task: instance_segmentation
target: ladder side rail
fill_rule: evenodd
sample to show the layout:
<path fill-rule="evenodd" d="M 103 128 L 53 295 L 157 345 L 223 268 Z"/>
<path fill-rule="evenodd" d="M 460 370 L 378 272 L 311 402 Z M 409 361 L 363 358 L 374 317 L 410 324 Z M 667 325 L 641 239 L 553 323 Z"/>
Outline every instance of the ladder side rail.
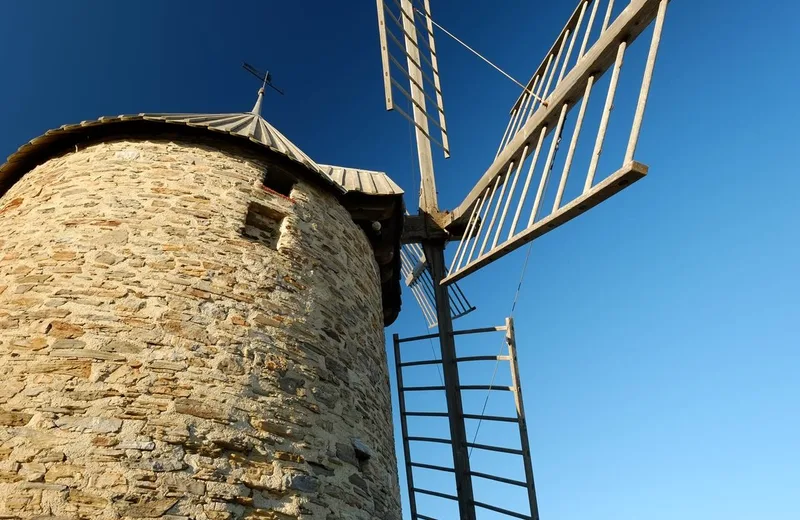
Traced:
<path fill-rule="evenodd" d="M 516 353 L 516 347 L 513 317 L 506 318 L 506 339 L 510 360 L 510 365 L 512 384 L 514 391 L 514 398 L 518 420 L 522 455 L 526 480 L 528 484 L 527 489 L 530 507 L 531 518 L 534 520 L 539 520 L 538 504 L 536 494 L 534 476 L 532 465 L 528 433 L 519 374 L 519 370 Z"/>
<path fill-rule="evenodd" d="M 399 335 L 394 333 L 393 338 L 396 372 L 396 380 L 398 388 L 398 395 L 401 427 L 401 431 L 406 471 L 406 477 L 408 489 L 410 511 L 413 519 L 417 516 L 416 505 L 416 501 L 414 492 L 413 469 L 411 465 L 411 457 L 407 422 L 405 412 L 406 412 L 404 392 L 400 390 L 403 386 L 403 377 Z"/>

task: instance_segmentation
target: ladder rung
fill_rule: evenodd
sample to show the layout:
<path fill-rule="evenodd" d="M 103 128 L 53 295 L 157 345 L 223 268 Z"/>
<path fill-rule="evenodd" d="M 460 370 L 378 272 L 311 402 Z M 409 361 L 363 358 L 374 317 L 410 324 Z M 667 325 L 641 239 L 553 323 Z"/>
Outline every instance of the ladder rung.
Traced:
<path fill-rule="evenodd" d="M 440 334 L 436 333 L 434 334 L 430 334 L 412 337 L 398 339 L 398 343 L 413 342 L 428 339 L 438 338 Z"/>
<path fill-rule="evenodd" d="M 473 414 L 463 414 L 463 419 L 472 419 L 492 421 L 503 422 L 518 422 L 518 417 L 511 417 L 493 416 Z"/>
<path fill-rule="evenodd" d="M 461 390 L 480 390 L 514 391 L 514 386 L 490 385 L 462 385 L 458 387 Z"/>
<path fill-rule="evenodd" d="M 445 386 L 418 386 L 416 387 L 404 387 L 399 390 L 402 391 L 407 392 L 414 391 L 440 391 L 445 390 Z"/>
<path fill-rule="evenodd" d="M 418 513 L 417 512 L 416 517 L 418 520 L 438 520 L 435 518 L 427 516 Z"/>
<path fill-rule="evenodd" d="M 498 326 L 494 327 L 487 327 L 474 329 L 453 331 L 454 336 L 460 335 L 482 333 L 487 333 L 501 331 L 505 331 L 507 327 L 503 326 Z"/>
<path fill-rule="evenodd" d="M 508 516 L 525 520 L 532 520 L 531 516 L 504 509 L 496 506 L 494 506 L 477 501 L 473 501 L 473 505 L 486 509 L 504 514 Z"/>
<path fill-rule="evenodd" d="M 456 501 L 458 500 L 458 496 L 450 495 L 443 493 L 417 488 L 414 488 L 413 491 L 416 492 L 429 495 Z"/>
<path fill-rule="evenodd" d="M 498 356 L 472 356 L 456 358 L 455 359 L 456 362 L 484 361 L 492 361 L 497 360 L 502 361 L 506 361 L 510 360 L 510 356 L 506 355 L 500 355 Z"/>
<path fill-rule="evenodd" d="M 490 327 L 474 329 L 453 331 L 452 335 L 454 336 L 470 334 L 495 332 L 507 330 L 505 326 L 498 326 L 494 327 Z M 436 333 L 398 339 L 398 343 L 413 342 L 428 339 L 438 338 L 440 334 Z M 460 315 L 453 316 L 454 319 L 469 313 L 476 308 L 474 306 L 467 311 Z"/>
<path fill-rule="evenodd" d="M 524 454 L 523 450 L 516 449 L 493 446 L 471 443 L 465 443 L 469 447 L 490 451 L 520 455 Z"/>
<path fill-rule="evenodd" d="M 412 467 L 416 467 L 446 472 L 455 472 L 454 468 L 449 468 L 442 466 L 432 465 L 428 464 L 411 462 L 410 464 Z"/>
<path fill-rule="evenodd" d="M 447 439 L 436 438 L 424 437 L 414 437 L 411 436 L 407 437 L 407 441 L 429 442 L 434 443 L 451 444 L 451 440 Z"/>
<path fill-rule="evenodd" d="M 425 417 L 447 417 L 450 415 L 445 412 L 403 412 L 404 416 Z"/>
<path fill-rule="evenodd" d="M 488 474 L 480 472 L 471 471 L 470 475 L 478 477 L 496 481 L 508 484 L 527 488 L 528 484 L 525 482 L 506 478 Z"/>
<path fill-rule="evenodd" d="M 425 360 L 421 361 L 403 362 L 398 365 L 402 367 L 413 366 L 428 365 L 439 364 L 443 361 L 439 360 Z"/>

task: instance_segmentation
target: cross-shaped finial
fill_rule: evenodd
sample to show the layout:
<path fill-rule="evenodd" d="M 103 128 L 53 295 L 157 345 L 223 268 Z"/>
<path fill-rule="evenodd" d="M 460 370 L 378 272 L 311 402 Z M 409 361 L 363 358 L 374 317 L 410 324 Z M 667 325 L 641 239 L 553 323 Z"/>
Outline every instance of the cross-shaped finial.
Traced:
<path fill-rule="evenodd" d="M 266 85 L 269 86 L 283 96 L 285 93 L 273 85 L 271 81 L 271 75 L 269 72 L 263 73 L 257 69 L 245 62 L 243 62 L 243 68 L 262 81 L 262 85 L 258 92 L 258 98 L 251 112 L 254 114 L 260 115 Z"/>

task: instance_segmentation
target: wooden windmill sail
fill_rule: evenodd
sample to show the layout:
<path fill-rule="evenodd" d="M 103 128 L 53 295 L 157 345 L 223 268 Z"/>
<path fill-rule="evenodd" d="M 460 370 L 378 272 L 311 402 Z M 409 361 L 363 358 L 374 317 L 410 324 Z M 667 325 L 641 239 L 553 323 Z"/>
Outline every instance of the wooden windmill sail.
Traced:
<path fill-rule="evenodd" d="M 502 326 L 454 332 L 452 320 L 473 307 L 459 303 L 457 281 L 591 209 L 646 176 L 649 167 L 634 160 L 669 0 L 616 0 L 617 16 L 614 0 L 581 0 L 530 79 L 513 105 L 495 158 L 461 203 L 449 212 L 439 210 L 433 166 L 432 143 L 442 149 L 448 158 L 450 151 L 434 34 L 438 24 L 432 18 L 429 0 L 376 0 L 387 110 L 398 111 L 414 125 L 421 179 L 419 213 L 406 219 L 404 262 L 406 280 L 430 324 L 438 324 L 438 333 L 412 338 L 394 337 L 402 431 L 412 520 L 433 518 L 417 511 L 416 498 L 420 493 L 457 501 L 461 520 L 476 520 L 476 507 L 513 518 L 539 519 L 517 364 L 512 318 Z M 600 172 L 599 163 L 614 105 L 619 102 L 617 88 L 627 49 L 649 26 L 654 25 L 623 163 L 612 172 Z M 463 412 L 462 392 L 471 390 L 513 391 L 517 414 L 508 417 L 472 416 Z M 467 439 L 464 421 L 468 419 L 517 422 L 520 432 L 520 450 L 480 443 Z M 525 470 L 525 482 L 472 471 L 469 454 L 472 448 L 521 455 Z M 475 500 L 472 478 L 481 478 L 527 489 L 529 510 L 522 512 Z M 460 385 L 458 364 L 488 359 L 510 363 L 512 386 Z M 459 357 L 455 349 L 455 337 L 464 334 L 479 334 L 504 331 L 508 349 L 506 355 Z M 414 468 L 430 469 L 455 474 L 457 494 L 451 495 L 418 488 L 414 486 Z M 408 435 L 408 420 L 422 416 L 448 417 L 450 438 L 421 438 Z M 450 445 L 453 463 L 451 467 L 425 463 L 412 458 L 411 442 L 429 442 Z M 440 364 L 443 377 L 441 386 L 403 387 L 403 369 L 422 364 Z M 405 398 L 408 392 L 443 390 L 448 410 L 439 412 L 419 412 L 406 409 Z M 438 337 L 442 358 L 404 363 L 401 346 L 405 343 Z M 599 123 L 593 128 L 586 124 L 586 108 L 602 76 L 611 72 Z M 572 172 L 581 138 L 594 141 L 587 172 Z M 583 189 L 574 197 L 567 196 L 567 178 L 583 173 Z M 453 257 L 445 264 L 444 248 L 449 241 L 459 241 Z M 553 205 L 544 202 L 549 182 L 558 182 Z M 410 101 L 410 115 L 394 102 L 398 94 Z M 566 146 L 564 166 L 555 170 L 556 155 Z M 575 124 L 570 135 L 563 135 L 570 117 Z"/>

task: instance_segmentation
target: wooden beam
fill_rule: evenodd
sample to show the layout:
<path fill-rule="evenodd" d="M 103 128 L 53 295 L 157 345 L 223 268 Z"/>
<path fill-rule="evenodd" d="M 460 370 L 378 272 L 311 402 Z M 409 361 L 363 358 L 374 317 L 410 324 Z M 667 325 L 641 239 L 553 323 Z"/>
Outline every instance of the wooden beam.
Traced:
<path fill-rule="evenodd" d="M 417 29 L 414 19 L 413 5 L 411 0 L 400 0 L 401 10 L 407 15 L 403 17 L 402 23 L 404 28 L 405 46 L 409 74 L 413 80 L 410 84 L 411 95 L 415 102 L 413 109 L 413 117 L 416 128 L 416 140 L 421 179 L 420 208 L 429 213 L 438 213 L 437 195 L 433 167 L 432 154 L 430 144 L 428 122 L 425 98 L 422 89 L 417 86 L 423 84 L 423 70 L 418 66 L 420 59 L 417 36 Z"/>
<path fill-rule="evenodd" d="M 546 125 L 548 133 L 555 128 L 562 108 L 566 102 L 572 108 L 585 92 L 585 86 L 590 76 L 594 76 L 596 82 L 611 66 L 615 60 L 620 43 L 624 41 L 630 43 L 641 34 L 655 18 L 660 4 L 660 0 L 631 0 L 631 2 L 585 55 L 581 58 L 573 69 L 547 99 L 548 106 L 538 109 L 517 134 L 494 161 L 458 207 L 452 211 L 444 223 L 446 227 L 471 211 L 472 207 L 486 188 L 508 169 L 508 164 L 522 159 L 518 156 L 526 145 L 530 147 L 535 134 Z"/>
<path fill-rule="evenodd" d="M 418 243 L 428 240 L 455 240 L 460 239 L 465 230 L 463 225 L 459 226 L 453 225 L 452 232 L 444 229 L 436 223 L 430 215 L 424 214 L 420 215 L 406 215 L 404 219 L 403 230 L 401 237 L 401 244 Z"/>
<path fill-rule="evenodd" d="M 386 34 L 385 14 L 383 0 L 376 0 L 377 4 L 377 12 L 379 28 L 379 34 L 383 75 L 386 109 L 391 111 L 394 106 L 392 97 L 391 80 L 388 44 Z"/>
<path fill-rule="evenodd" d="M 491 250 L 471 263 L 463 269 L 445 278 L 441 283 L 449 284 L 459 280 L 482 267 L 571 220 L 629 186 L 644 177 L 648 171 L 648 167 L 642 163 L 631 162 L 582 195 L 549 216 L 540 220 L 505 243 Z"/>
<path fill-rule="evenodd" d="M 641 89 L 629 142 L 625 157 L 625 161 L 633 161 L 641 129 L 642 122 L 653 77 L 654 69 L 659 47 L 665 19 L 667 6 L 669 0 L 661 0 L 656 20 L 650 48 L 647 60 Z"/>
<path fill-rule="evenodd" d="M 434 285 L 439 341 L 441 352 L 441 365 L 446 397 L 454 472 L 459 510 L 459 519 L 464 520 L 476 520 L 477 516 L 475 511 L 473 487 L 470 475 L 470 462 L 465 424 L 463 418 L 463 408 L 458 368 L 449 298 L 449 288 L 441 283 L 446 274 L 446 267 L 444 257 L 444 243 L 424 242 L 424 253 L 429 262 L 432 280 Z"/>

